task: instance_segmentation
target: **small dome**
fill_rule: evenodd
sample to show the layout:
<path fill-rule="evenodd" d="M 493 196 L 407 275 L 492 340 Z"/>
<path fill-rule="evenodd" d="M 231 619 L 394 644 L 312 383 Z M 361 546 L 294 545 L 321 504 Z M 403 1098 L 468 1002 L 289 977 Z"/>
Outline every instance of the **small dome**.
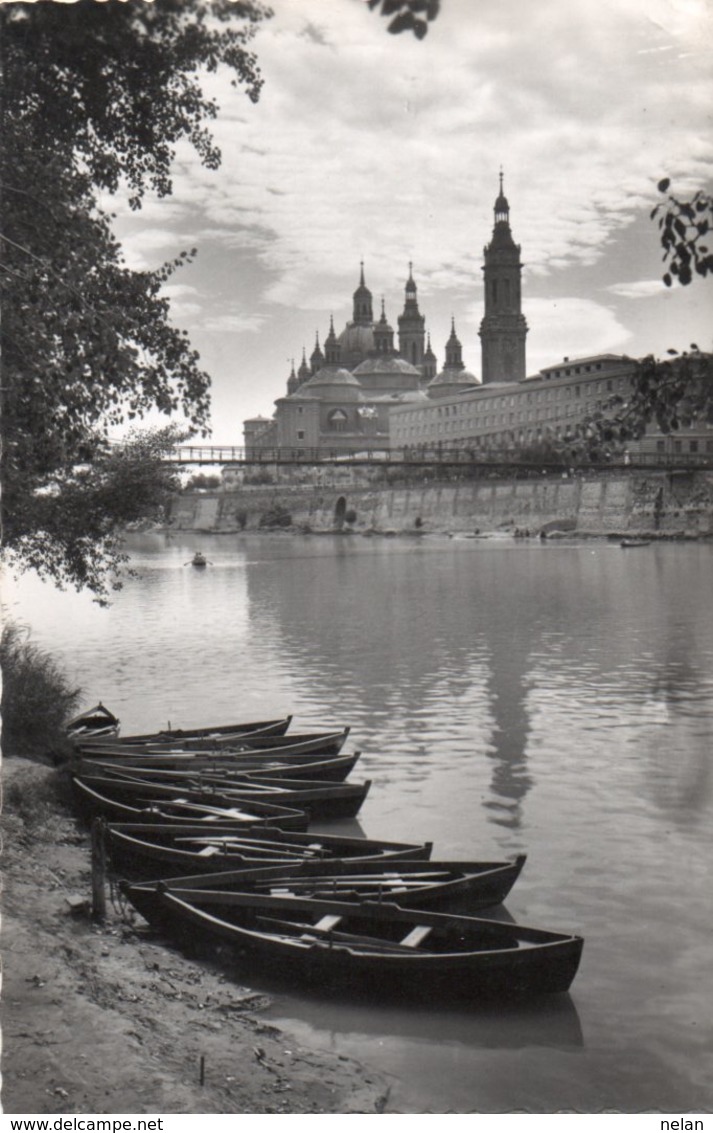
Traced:
<path fill-rule="evenodd" d="M 429 398 L 425 390 L 418 388 L 420 389 L 408 390 L 399 396 L 400 401 L 408 403 L 421 402 L 428 402 Z"/>
<path fill-rule="evenodd" d="M 474 374 L 467 370 L 444 369 L 429 382 L 427 387 L 428 397 L 438 397 L 467 392 L 480 384 Z"/>
<path fill-rule="evenodd" d="M 400 374 L 411 375 L 419 379 L 420 375 L 419 370 L 404 359 L 393 355 L 378 355 L 366 359 L 353 371 L 356 377 L 366 376 Z"/>
<path fill-rule="evenodd" d="M 361 387 L 359 381 L 346 369 L 326 366 L 321 369 L 299 388 L 295 396 L 349 400 L 358 400 L 361 395 Z"/>
<path fill-rule="evenodd" d="M 374 350 L 374 333 L 372 325 L 349 323 L 337 338 L 341 348 L 342 356 L 357 353 L 366 354 Z"/>

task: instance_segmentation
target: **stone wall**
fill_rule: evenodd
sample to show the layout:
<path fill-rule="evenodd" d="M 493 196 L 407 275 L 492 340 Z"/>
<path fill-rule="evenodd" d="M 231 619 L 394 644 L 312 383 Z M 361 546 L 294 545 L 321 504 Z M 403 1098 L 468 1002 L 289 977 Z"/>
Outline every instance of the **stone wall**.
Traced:
<path fill-rule="evenodd" d="M 463 532 L 520 529 L 536 533 L 544 528 L 570 530 L 593 535 L 619 533 L 693 537 L 713 535 L 713 473 L 619 472 L 609 474 L 556 476 L 528 479 L 461 479 L 386 483 L 291 483 L 245 486 L 222 491 L 185 494 L 174 499 L 169 522 L 173 529 L 222 532 L 290 527 L 319 532 L 348 529 L 358 532 Z"/>

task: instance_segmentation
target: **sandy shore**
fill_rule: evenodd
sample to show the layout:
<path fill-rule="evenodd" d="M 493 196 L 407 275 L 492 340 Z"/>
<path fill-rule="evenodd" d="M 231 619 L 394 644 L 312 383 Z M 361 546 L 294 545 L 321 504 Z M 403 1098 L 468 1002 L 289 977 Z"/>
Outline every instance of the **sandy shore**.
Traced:
<path fill-rule="evenodd" d="M 385 1111 L 389 1085 L 374 1071 L 345 1058 L 298 1047 L 287 1034 L 260 1019 L 267 997 L 241 985 L 219 961 L 193 960 L 151 932 L 139 918 L 111 902 L 105 925 L 94 925 L 89 915 L 90 865 L 88 834 L 57 798 L 54 770 L 19 759 L 4 759 L 2 950 L 5 964 L 2 995 L 3 1071 L 2 1102 L 5 1113 L 109 1114 L 144 1113 L 320 1113 L 371 1114 Z M 201 1059 L 204 1063 L 204 1085 L 200 1081 Z"/>

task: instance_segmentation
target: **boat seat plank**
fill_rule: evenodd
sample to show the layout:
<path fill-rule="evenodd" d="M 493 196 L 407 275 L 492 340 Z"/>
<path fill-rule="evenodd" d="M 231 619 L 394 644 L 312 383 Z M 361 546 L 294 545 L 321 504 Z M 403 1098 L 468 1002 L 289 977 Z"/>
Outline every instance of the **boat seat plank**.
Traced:
<path fill-rule="evenodd" d="M 320 929 L 318 924 L 313 925 L 283 920 L 271 917 L 258 917 L 256 922 L 271 932 L 280 928 L 293 930 L 297 937 L 304 942 L 324 942 L 325 939 L 334 943 L 369 950 L 398 953 L 403 955 L 413 950 L 395 942 L 389 942 L 382 939 L 363 934 L 358 934 Z"/>
<path fill-rule="evenodd" d="M 400 941 L 401 945 L 414 948 L 418 947 L 423 941 L 432 931 L 432 926 L 417 925 Z"/>
<path fill-rule="evenodd" d="M 322 917 L 314 926 L 315 929 L 328 932 L 337 927 L 342 920 L 343 919 L 341 915 L 328 914 Z"/>

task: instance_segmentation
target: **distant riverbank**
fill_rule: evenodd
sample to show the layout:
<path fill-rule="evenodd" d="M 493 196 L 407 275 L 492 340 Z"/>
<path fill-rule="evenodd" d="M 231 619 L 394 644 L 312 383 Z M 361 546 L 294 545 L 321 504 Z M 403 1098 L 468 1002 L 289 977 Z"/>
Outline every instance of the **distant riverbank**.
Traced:
<path fill-rule="evenodd" d="M 311 485 L 286 483 L 235 486 L 226 490 L 186 493 L 172 499 L 168 525 L 171 530 L 212 533 L 248 531 L 293 530 L 302 534 L 352 532 L 363 535 L 391 535 L 527 533 L 533 536 L 558 530 L 589 536 L 668 538 L 697 538 L 713 536 L 713 472 L 620 472 L 608 474 L 578 472 L 524 479 L 463 479 L 360 484 L 337 469 L 334 482 Z"/>

